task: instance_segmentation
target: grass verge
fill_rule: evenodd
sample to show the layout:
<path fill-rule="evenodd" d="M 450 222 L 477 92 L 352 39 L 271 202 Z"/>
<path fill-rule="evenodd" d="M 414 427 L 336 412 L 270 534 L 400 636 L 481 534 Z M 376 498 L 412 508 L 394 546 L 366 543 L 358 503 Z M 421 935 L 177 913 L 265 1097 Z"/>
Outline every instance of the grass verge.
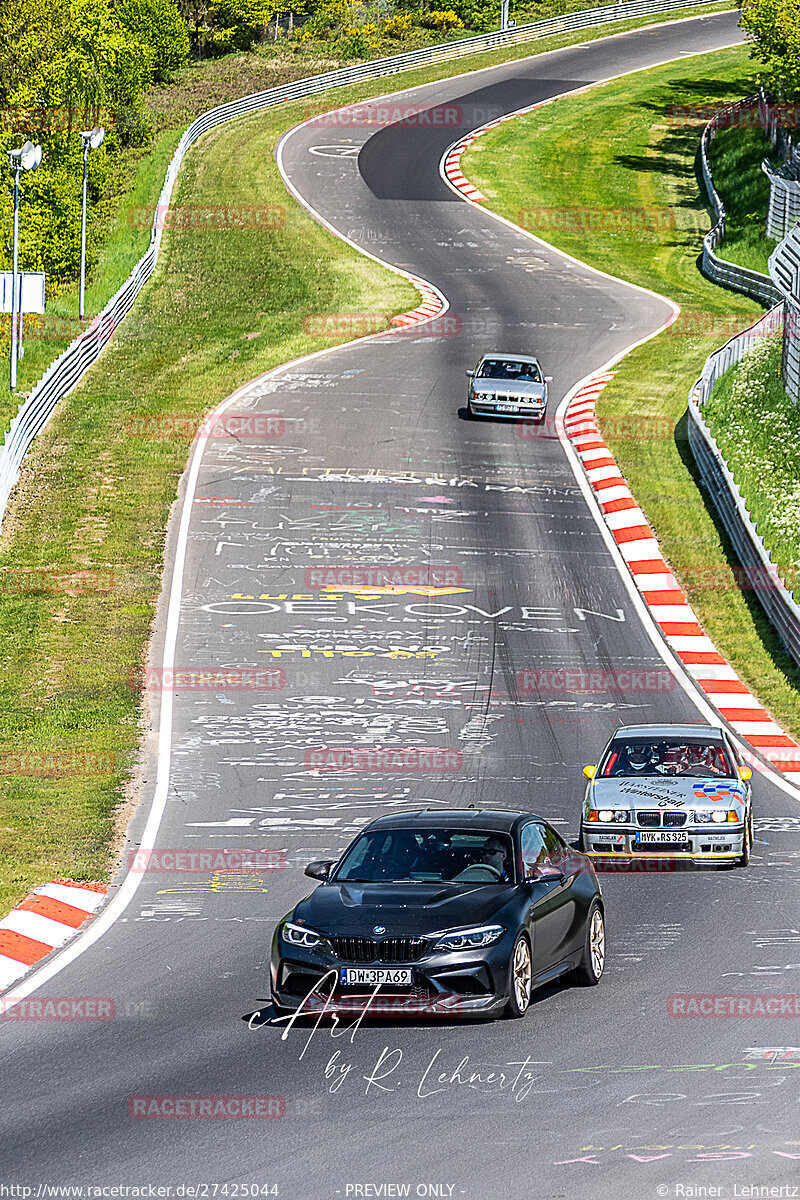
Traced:
<path fill-rule="evenodd" d="M 718 381 L 704 411 L 705 418 L 747 503 L 750 514 L 783 579 L 790 588 L 797 588 L 800 562 L 800 409 L 790 401 L 781 379 L 782 338 L 778 336 L 764 339 Z"/>
<path fill-rule="evenodd" d="M 733 554 L 724 533 L 705 503 L 686 438 L 686 396 L 707 355 L 764 310 L 747 299 L 714 286 L 698 272 L 702 237 L 709 224 L 697 171 L 698 128 L 664 122 L 669 105 L 724 105 L 753 91 L 746 50 L 737 48 L 637 74 L 541 109 L 502 126 L 476 141 L 461 161 L 466 175 L 483 191 L 494 209 L 590 264 L 675 299 L 682 306 L 682 316 L 664 333 L 625 357 L 597 408 L 608 442 L 632 490 L 650 520 L 666 556 L 709 635 L 778 720 L 796 736 L 800 736 L 800 672 L 782 648 L 757 601 L 738 587 Z M 633 440 L 630 430 L 640 429 L 643 435 Z"/>
<path fill-rule="evenodd" d="M 144 655 L 160 585 L 166 524 L 187 454 L 190 436 L 150 440 L 127 435 L 132 414 L 175 415 L 194 421 L 245 381 L 284 361 L 320 348 L 320 340 L 304 332 L 303 318 L 311 312 L 397 312 L 417 304 L 417 291 L 321 230 L 287 197 L 272 157 L 280 133 L 305 116 L 305 100 L 215 129 L 191 152 L 180 175 L 174 201 L 184 205 L 247 204 L 285 206 L 287 223 L 277 228 L 188 231 L 167 233 L 159 267 L 107 352 L 77 391 L 67 398 L 31 450 L 4 523 L 0 555 L 0 654 L 6 671 L 0 685 L 0 913 L 13 906 L 32 886 L 55 877 L 107 879 L 115 819 L 140 741 L 141 697 L 128 680 Z M 323 100 L 330 107 L 433 80 L 654 22 L 646 19 L 531 43 L 501 53 L 483 54 L 328 93 Z"/>
<path fill-rule="evenodd" d="M 769 180 L 761 169 L 762 159 L 767 158 L 776 165 L 780 159 L 762 129 L 732 129 L 721 130 L 711 142 L 709 149 L 709 162 L 716 189 L 722 200 L 726 213 L 725 236 L 716 252 L 719 257 L 763 274 L 768 275 L 768 259 L 777 244 L 766 237 L 765 224 L 770 192 Z"/>

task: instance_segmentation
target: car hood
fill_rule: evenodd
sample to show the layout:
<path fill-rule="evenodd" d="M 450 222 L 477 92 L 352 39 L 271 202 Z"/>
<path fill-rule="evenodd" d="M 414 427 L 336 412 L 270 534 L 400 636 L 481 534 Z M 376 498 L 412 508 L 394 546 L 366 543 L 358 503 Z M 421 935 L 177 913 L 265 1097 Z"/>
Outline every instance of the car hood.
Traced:
<path fill-rule="evenodd" d="M 384 925 L 387 936 L 414 936 L 484 922 L 492 918 L 510 898 L 515 888 L 507 884 L 444 884 L 434 883 L 388 884 L 324 883 L 297 905 L 293 917 L 316 931 L 334 936 L 372 936 L 374 925 Z"/>
<path fill-rule="evenodd" d="M 544 399 L 546 395 L 546 385 L 540 383 L 492 379 L 475 378 L 474 383 L 474 393 L 499 394 L 514 398 L 527 398 Z"/>
<path fill-rule="evenodd" d="M 607 807 L 644 808 L 681 808 L 708 804 L 712 806 L 717 803 L 724 807 L 745 803 L 746 787 L 741 781 L 695 777 L 622 777 L 596 780 L 590 790 L 591 806 L 595 808 Z"/>

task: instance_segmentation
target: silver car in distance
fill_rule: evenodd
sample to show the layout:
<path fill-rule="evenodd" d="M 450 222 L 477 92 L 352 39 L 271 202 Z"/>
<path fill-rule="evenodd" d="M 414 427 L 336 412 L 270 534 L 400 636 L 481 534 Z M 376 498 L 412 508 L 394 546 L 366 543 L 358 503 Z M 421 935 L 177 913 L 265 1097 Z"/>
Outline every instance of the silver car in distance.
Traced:
<path fill-rule="evenodd" d="M 580 850 L 594 858 L 681 860 L 747 866 L 753 841 L 752 770 L 745 765 L 735 745 L 723 727 L 668 724 L 621 727 L 614 733 L 596 764 L 583 768 L 587 784 L 581 817 Z"/>
<path fill-rule="evenodd" d="M 550 377 L 545 377 L 537 358 L 529 356 L 503 354 L 498 352 L 485 354 L 480 360 L 474 370 L 465 372 L 469 380 L 467 407 L 469 416 L 487 416 L 518 419 L 523 418 L 543 420 L 546 410 Z"/>

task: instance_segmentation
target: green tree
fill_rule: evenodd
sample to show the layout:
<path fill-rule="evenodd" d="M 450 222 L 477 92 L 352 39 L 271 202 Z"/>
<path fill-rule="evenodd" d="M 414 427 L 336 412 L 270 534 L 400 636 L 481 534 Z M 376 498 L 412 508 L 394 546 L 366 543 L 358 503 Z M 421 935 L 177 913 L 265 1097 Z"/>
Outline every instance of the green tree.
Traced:
<path fill-rule="evenodd" d="M 143 96 L 153 74 L 154 50 L 118 21 L 108 0 L 0 0 L 0 94 L 4 111 L 0 134 L 0 155 L 28 138 L 42 143 L 44 154 L 40 170 L 25 176 L 20 241 L 22 267 L 47 271 L 50 291 L 76 277 L 79 269 L 82 150 L 78 131 L 99 122 L 107 127 L 105 144 L 89 156 L 89 215 L 113 176 L 113 164 L 123 142 L 141 139 L 141 112 Z M 6 170 L 0 174 L 0 262 L 7 267 L 10 253 L 12 175 Z M 95 241 L 89 240 L 89 266 L 96 251 Z"/>
<path fill-rule="evenodd" d="M 800 0 L 744 0 L 740 24 L 753 44 L 752 54 L 763 65 L 762 81 L 784 100 L 800 99 Z"/>
<path fill-rule="evenodd" d="M 163 80 L 188 61 L 190 45 L 186 24 L 174 0 L 122 0 L 113 11 L 116 21 L 133 35 L 137 41 L 150 47 L 153 52 L 153 70 L 155 79 Z"/>
<path fill-rule="evenodd" d="M 249 49 L 255 42 L 264 38 L 266 34 L 266 28 L 280 5 L 273 0 L 216 0 L 211 7 L 209 15 L 213 30 L 213 39 L 217 52 L 233 49 L 242 50 Z"/>

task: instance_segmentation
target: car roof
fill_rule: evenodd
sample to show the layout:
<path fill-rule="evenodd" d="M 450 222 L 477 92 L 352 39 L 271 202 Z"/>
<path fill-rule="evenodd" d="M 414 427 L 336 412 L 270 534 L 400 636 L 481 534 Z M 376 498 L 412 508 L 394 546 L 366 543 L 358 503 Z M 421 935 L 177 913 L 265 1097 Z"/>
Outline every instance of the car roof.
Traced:
<path fill-rule="evenodd" d="M 623 727 L 617 730 L 611 740 L 646 737 L 666 738 L 671 737 L 700 737 L 719 740 L 723 740 L 723 731 L 721 727 L 701 724 L 651 724 L 647 725 L 635 725 Z"/>
<path fill-rule="evenodd" d="M 408 829 L 446 826 L 452 830 L 467 830 L 476 828 L 490 832 L 512 832 L 523 821 L 533 819 L 539 821 L 543 819 L 530 812 L 485 808 L 438 809 L 439 808 L 389 814 L 378 818 L 366 826 L 364 830 L 403 828 Z"/>
<path fill-rule="evenodd" d="M 539 365 L 539 361 L 535 356 L 523 354 L 498 351 L 493 351 L 482 354 L 480 362 L 489 359 L 497 359 L 517 361 Z"/>

